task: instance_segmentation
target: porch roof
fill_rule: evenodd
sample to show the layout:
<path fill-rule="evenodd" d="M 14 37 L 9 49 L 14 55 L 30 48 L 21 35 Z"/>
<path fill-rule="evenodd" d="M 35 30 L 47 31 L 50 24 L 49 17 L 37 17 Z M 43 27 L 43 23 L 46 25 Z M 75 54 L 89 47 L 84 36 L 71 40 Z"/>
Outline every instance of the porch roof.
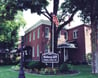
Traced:
<path fill-rule="evenodd" d="M 74 45 L 76 44 L 66 42 L 62 44 L 60 44 L 56 47 L 59 48 L 68 48 L 66 49 L 70 48 L 68 49 L 74 48 L 72 49 L 78 48 Z"/>

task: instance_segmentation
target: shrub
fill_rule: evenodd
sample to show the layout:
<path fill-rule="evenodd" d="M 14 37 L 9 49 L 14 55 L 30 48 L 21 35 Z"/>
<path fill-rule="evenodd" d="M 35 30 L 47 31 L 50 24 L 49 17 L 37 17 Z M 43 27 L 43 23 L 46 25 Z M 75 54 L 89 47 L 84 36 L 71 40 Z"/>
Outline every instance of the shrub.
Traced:
<path fill-rule="evenodd" d="M 14 66 L 12 66 L 12 69 L 16 71 L 20 70 L 20 66 L 18 65 Z"/>
<path fill-rule="evenodd" d="M 64 64 L 61 64 L 60 69 L 59 68 L 60 72 L 65 73 L 63 72 L 69 71 L 69 69 L 66 63 L 62 63 Z"/>
<path fill-rule="evenodd" d="M 35 69 L 35 68 L 39 70 L 42 68 L 45 68 L 47 66 L 43 63 L 38 61 L 32 61 L 27 64 L 26 68 L 31 69 Z"/>
<path fill-rule="evenodd" d="M 87 59 L 88 64 L 91 64 L 92 56 L 91 52 L 90 54 L 89 52 L 86 57 Z"/>
<path fill-rule="evenodd" d="M 73 70 L 73 65 L 69 64 L 67 64 L 69 70 Z"/>
<path fill-rule="evenodd" d="M 57 72 L 56 68 L 52 68 L 48 67 L 49 68 L 42 68 L 40 72 L 40 74 L 56 74 Z"/>

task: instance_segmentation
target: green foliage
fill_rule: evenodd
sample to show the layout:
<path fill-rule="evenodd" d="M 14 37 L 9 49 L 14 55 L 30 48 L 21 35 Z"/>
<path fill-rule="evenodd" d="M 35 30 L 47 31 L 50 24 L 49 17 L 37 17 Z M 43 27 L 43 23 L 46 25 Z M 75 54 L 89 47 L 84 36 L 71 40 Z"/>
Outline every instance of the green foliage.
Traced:
<path fill-rule="evenodd" d="M 3 48 L 10 48 L 8 49 L 15 47 L 16 43 L 18 39 L 18 33 L 20 26 L 24 26 L 25 24 L 25 22 L 23 18 L 22 12 L 18 11 L 17 6 L 16 0 L 1 0 L 0 3 L 0 47 Z"/>
<path fill-rule="evenodd" d="M 45 68 L 47 66 L 43 63 L 38 61 L 33 61 L 29 62 L 27 66 L 24 67 L 31 69 L 35 69 L 35 68 L 39 70 L 42 68 Z"/>
<path fill-rule="evenodd" d="M 31 9 L 31 13 L 36 13 L 40 15 L 42 12 L 43 8 L 47 6 L 48 5 L 48 1 L 46 0 L 28 0 L 24 1 L 20 1 L 19 0 L 18 5 L 21 4 L 23 4 L 23 6 L 19 6 L 20 9 L 26 9 L 24 10 L 28 9 Z"/>
<path fill-rule="evenodd" d="M 90 1 L 86 0 L 64 0 L 66 1 L 62 4 L 61 8 L 64 10 L 62 12 L 66 14 L 67 12 L 72 13 L 75 8 L 79 9 L 77 10 L 80 11 L 80 15 L 78 16 L 82 17 L 82 19 L 85 23 L 89 23 L 88 22 L 92 20 L 90 19 L 98 19 L 98 9 L 97 4 L 98 6 L 98 0 L 92 1 L 94 0 L 88 0 Z M 94 15 L 93 17 L 91 16 Z"/>
<path fill-rule="evenodd" d="M 86 57 L 87 59 L 88 64 L 91 64 L 92 58 L 92 54 L 90 53 L 88 53 Z"/>
<path fill-rule="evenodd" d="M 11 69 L 14 70 L 19 71 L 20 70 L 20 66 L 18 65 L 14 65 L 16 66 L 12 66 Z"/>
<path fill-rule="evenodd" d="M 62 64 L 61 65 L 59 70 L 61 70 L 59 71 L 63 73 L 69 71 L 69 69 L 66 63 L 64 63 Z"/>
<path fill-rule="evenodd" d="M 43 68 L 40 70 L 40 74 L 56 74 L 57 73 L 57 69 L 55 68 Z"/>
<path fill-rule="evenodd" d="M 8 20 L 13 20 L 15 15 L 17 14 L 17 5 L 16 0 L 1 0 L 0 3 L 0 19 L 4 18 L 3 19 L 3 21 Z"/>
<path fill-rule="evenodd" d="M 81 73 L 73 75 L 68 74 L 66 75 L 67 74 L 63 75 L 51 75 L 53 76 L 49 75 L 42 75 L 29 73 L 25 73 L 25 77 L 28 78 L 98 78 L 98 74 L 91 74 L 91 66 L 83 65 L 85 66 L 81 65 L 83 66 L 79 65 L 75 65 L 77 66 L 74 66 L 74 70 L 77 70 Z M 13 72 L 13 70 L 10 70 L 11 66 L 0 66 L 0 78 L 6 78 L 4 77 L 11 78 L 18 78 L 19 74 L 18 70 L 17 72 Z"/>
<path fill-rule="evenodd" d="M 73 70 L 73 65 L 69 64 L 67 64 L 67 65 L 69 69 L 69 70 Z"/>

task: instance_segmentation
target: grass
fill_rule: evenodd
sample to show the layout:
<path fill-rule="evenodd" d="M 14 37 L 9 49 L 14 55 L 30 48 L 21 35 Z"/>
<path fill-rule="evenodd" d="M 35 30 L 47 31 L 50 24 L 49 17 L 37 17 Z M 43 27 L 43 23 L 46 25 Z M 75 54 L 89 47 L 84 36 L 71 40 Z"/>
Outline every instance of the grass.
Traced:
<path fill-rule="evenodd" d="M 74 69 L 79 71 L 81 73 L 77 74 L 71 75 L 66 74 L 68 75 L 51 75 L 53 76 L 49 75 L 41 75 L 33 74 L 25 73 L 25 78 L 98 78 L 98 74 L 92 74 L 91 71 L 91 67 L 86 65 L 76 65 L 78 66 L 74 66 Z M 11 66 L 0 66 L 0 78 L 18 78 L 18 76 L 19 72 L 17 71 L 15 71 L 11 70 Z"/>

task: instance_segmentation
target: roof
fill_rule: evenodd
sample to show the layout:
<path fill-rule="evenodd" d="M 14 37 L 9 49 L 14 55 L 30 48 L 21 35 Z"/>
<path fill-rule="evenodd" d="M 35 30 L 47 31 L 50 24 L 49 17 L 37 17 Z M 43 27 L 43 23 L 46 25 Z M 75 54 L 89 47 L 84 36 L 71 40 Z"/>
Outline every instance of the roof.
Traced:
<path fill-rule="evenodd" d="M 51 26 L 51 22 L 50 21 L 41 19 L 40 21 L 39 21 L 35 24 L 25 31 L 25 33 L 27 33 L 38 27 L 43 24 Z"/>
<path fill-rule="evenodd" d="M 57 46 L 59 47 L 57 48 L 78 48 L 74 45 L 76 44 L 66 42 Z"/>

